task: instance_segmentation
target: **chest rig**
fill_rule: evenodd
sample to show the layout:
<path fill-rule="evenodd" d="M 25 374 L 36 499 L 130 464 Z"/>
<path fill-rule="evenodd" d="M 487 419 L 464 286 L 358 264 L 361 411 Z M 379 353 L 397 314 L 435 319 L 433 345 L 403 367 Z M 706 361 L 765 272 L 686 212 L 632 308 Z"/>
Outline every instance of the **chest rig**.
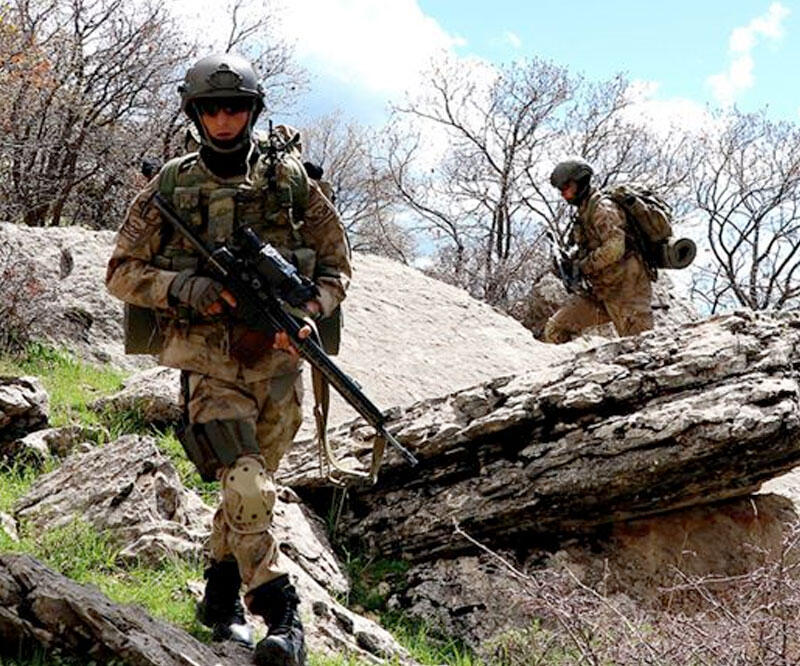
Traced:
<path fill-rule="evenodd" d="M 263 240 L 270 243 L 287 259 L 294 262 L 302 274 L 312 279 L 314 272 L 314 251 L 305 245 L 301 231 L 309 194 L 309 185 L 303 166 L 293 154 L 285 153 L 279 156 L 261 154 L 245 176 L 224 180 L 215 177 L 202 163 L 197 153 L 191 153 L 169 161 L 162 170 L 159 182 L 159 193 L 170 200 L 184 221 L 209 245 L 230 243 L 235 231 L 242 226 L 248 226 Z M 153 261 L 156 267 L 176 271 L 200 268 L 197 255 L 182 237 L 171 233 L 164 241 Z"/>

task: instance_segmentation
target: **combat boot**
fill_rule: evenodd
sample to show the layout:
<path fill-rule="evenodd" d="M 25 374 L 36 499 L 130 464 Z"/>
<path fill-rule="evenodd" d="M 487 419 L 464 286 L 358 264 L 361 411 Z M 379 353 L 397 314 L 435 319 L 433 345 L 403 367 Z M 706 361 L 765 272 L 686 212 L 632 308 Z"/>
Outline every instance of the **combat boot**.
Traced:
<path fill-rule="evenodd" d="M 306 666 L 306 656 L 303 627 L 299 615 L 299 598 L 287 575 L 283 575 L 254 589 L 247 594 L 249 608 L 253 613 L 263 617 L 268 626 L 268 635 L 256 645 L 254 657 L 255 663 L 259 666 Z"/>
<path fill-rule="evenodd" d="M 197 619 L 206 626 L 212 629 L 212 641 L 233 640 L 250 648 L 254 647 L 253 628 L 246 623 L 243 607 L 239 596 L 241 581 L 237 563 L 233 560 L 224 560 L 217 562 L 213 562 L 205 571 L 206 586 L 203 598 L 198 604 L 196 610 Z"/>

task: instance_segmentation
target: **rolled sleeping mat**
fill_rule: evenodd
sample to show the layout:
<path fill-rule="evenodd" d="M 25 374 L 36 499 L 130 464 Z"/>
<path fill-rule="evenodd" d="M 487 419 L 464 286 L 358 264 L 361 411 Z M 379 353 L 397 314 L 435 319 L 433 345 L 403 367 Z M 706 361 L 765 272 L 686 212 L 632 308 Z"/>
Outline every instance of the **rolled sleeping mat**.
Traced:
<path fill-rule="evenodd" d="M 690 265 L 696 256 L 696 244 L 690 239 L 684 237 L 679 239 L 671 239 L 662 245 L 660 249 L 659 263 L 659 267 L 669 269 L 679 269 L 684 268 Z"/>

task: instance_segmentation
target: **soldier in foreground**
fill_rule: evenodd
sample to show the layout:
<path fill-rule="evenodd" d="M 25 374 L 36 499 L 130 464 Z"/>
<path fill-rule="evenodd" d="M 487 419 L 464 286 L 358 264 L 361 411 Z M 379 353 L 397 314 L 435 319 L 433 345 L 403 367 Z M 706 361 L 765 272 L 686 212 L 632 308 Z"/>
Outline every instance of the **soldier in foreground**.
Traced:
<path fill-rule="evenodd" d="M 579 158 L 558 162 L 549 178 L 552 186 L 559 190 L 567 203 L 577 208 L 571 231 L 571 239 L 576 247 L 572 256 L 574 280 L 586 286 L 580 293 L 573 293 L 567 302 L 546 322 L 543 338 L 546 342 L 557 343 L 567 342 L 587 328 L 611 321 L 620 336 L 634 335 L 653 328 L 651 281 L 655 276 L 646 264 L 628 229 L 624 209 L 591 185 L 593 170 L 590 164 Z"/>
<path fill-rule="evenodd" d="M 213 519 L 205 595 L 199 607 L 199 619 L 214 629 L 214 639 L 232 639 L 253 645 L 238 594 L 243 583 L 247 608 L 266 619 L 269 634 L 255 646 L 255 663 L 264 666 L 305 664 L 305 648 L 297 594 L 287 574 L 278 567 L 278 544 L 270 531 L 276 492 L 272 477 L 300 425 L 302 388 L 299 357 L 283 332 L 270 335 L 250 329 L 237 317 L 236 298 L 207 272 L 190 244 L 166 224 L 152 202 L 157 193 L 170 202 L 180 215 L 208 244 L 230 243 L 238 226 L 246 224 L 288 258 L 314 283 L 318 296 L 305 303 L 304 310 L 310 318 L 330 314 L 343 298 L 351 273 L 344 229 L 332 205 L 308 177 L 297 157 L 287 150 L 275 162 L 269 182 L 254 178 L 255 166 L 268 150 L 252 130 L 264 105 L 262 90 L 251 63 L 231 53 L 204 57 L 188 70 L 181 91 L 181 107 L 199 131 L 200 151 L 172 160 L 134 201 L 120 230 L 105 280 L 110 292 L 130 305 L 156 310 L 163 335 L 160 363 L 181 369 L 185 427 L 180 436 L 184 449 L 206 479 L 217 478 L 222 484 L 222 502 Z"/>

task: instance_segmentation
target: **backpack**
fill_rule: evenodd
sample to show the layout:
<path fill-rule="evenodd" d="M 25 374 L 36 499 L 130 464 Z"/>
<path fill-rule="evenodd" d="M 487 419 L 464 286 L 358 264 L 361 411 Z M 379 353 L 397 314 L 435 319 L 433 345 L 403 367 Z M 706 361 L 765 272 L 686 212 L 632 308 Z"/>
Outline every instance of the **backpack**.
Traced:
<path fill-rule="evenodd" d="M 646 264 L 653 269 L 660 268 L 664 245 L 668 243 L 672 235 L 672 209 L 661 197 L 645 187 L 631 183 L 624 183 L 604 191 L 603 194 L 612 200 L 625 212 L 630 233 Z"/>

